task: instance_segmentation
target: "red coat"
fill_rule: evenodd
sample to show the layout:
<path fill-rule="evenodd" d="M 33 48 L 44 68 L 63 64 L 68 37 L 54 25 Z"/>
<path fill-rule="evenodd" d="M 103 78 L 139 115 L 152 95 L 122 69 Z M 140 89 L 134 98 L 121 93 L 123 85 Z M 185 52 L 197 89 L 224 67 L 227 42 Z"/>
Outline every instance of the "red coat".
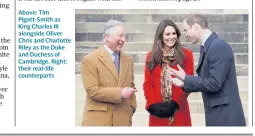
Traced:
<path fill-rule="evenodd" d="M 162 102 L 160 90 L 161 83 L 160 82 L 161 66 L 157 65 L 151 73 L 149 70 L 146 65 L 145 68 L 144 72 L 145 76 L 143 86 L 144 93 L 146 100 L 146 110 L 151 104 L 155 103 Z M 187 99 L 188 95 L 180 88 L 173 86 L 172 89 L 172 100 L 173 100 L 178 103 L 179 107 L 175 114 L 175 122 L 171 125 L 174 126 L 191 126 L 191 120 L 189 107 Z M 185 74 L 194 75 L 194 66 L 193 55 L 192 51 L 186 48 L 183 48 L 183 50 L 185 58 L 183 62 L 184 66 L 183 70 L 187 73 Z M 169 122 L 168 118 L 164 118 L 164 119 L 156 117 L 157 116 L 150 115 L 149 120 L 149 126 L 168 126 L 168 122 Z M 146 59 L 146 62 L 149 61 L 152 52 L 148 52 Z M 178 69 L 177 66 L 170 66 L 174 69 Z"/>

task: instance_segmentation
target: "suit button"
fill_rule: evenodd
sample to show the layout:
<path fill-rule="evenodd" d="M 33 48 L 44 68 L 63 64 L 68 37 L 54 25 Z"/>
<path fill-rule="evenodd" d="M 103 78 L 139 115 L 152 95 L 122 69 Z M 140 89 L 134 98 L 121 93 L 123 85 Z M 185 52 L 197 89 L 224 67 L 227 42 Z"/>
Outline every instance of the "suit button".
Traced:
<path fill-rule="evenodd" d="M 107 81 L 108 84 L 111 82 Z"/>

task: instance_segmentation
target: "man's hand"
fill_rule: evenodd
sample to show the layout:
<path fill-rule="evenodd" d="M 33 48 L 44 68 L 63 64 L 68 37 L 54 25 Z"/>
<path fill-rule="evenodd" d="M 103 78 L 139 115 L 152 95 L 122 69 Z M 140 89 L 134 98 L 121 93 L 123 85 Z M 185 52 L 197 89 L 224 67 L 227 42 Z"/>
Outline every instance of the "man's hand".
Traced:
<path fill-rule="evenodd" d="M 137 89 L 128 87 L 126 87 L 122 89 L 122 98 L 130 98 L 130 96 L 136 92 L 137 92 Z"/>
<path fill-rule="evenodd" d="M 177 78 L 172 78 L 170 81 L 172 85 L 176 86 L 177 87 L 183 87 L 184 86 L 184 82 L 181 80 Z"/>
<path fill-rule="evenodd" d="M 177 66 L 179 70 L 180 71 L 171 68 L 171 67 L 168 68 L 169 72 L 173 75 L 179 79 L 183 81 L 184 80 L 186 75 L 185 71 L 181 68 L 179 64 Z M 179 82 L 178 80 L 177 82 Z"/>

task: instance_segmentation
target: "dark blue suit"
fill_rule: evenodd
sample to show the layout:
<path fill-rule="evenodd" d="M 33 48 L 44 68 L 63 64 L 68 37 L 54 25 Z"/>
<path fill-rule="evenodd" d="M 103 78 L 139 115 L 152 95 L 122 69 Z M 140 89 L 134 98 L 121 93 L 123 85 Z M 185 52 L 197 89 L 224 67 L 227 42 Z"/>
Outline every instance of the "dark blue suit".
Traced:
<path fill-rule="evenodd" d="M 246 126 L 246 123 L 242 106 L 239 94 L 239 89 L 238 89 L 236 73 L 235 65 L 234 54 L 231 48 L 228 43 L 218 37 L 214 31 L 206 41 L 201 54 L 199 60 L 197 71 L 198 76 L 194 76 L 186 75 L 184 82 L 183 90 L 186 92 L 202 92 L 205 110 L 206 126 Z"/>

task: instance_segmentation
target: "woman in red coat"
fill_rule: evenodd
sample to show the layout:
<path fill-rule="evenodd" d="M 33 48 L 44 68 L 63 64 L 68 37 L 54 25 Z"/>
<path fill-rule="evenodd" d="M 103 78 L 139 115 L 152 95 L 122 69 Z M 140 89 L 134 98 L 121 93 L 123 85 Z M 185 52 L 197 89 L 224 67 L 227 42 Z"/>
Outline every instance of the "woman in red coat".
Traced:
<path fill-rule="evenodd" d="M 143 87 L 144 93 L 146 100 L 146 110 L 150 113 L 149 120 L 149 126 L 191 126 L 191 120 L 188 101 L 187 98 L 189 94 L 187 94 L 180 88 L 176 87 L 171 84 L 171 78 L 175 77 L 172 76 L 168 69 L 169 66 L 174 69 L 178 69 L 178 65 L 184 69 L 186 73 L 190 75 L 194 75 L 194 68 L 193 55 L 192 51 L 182 46 L 179 39 L 181 34 L 180 30 L 174 22 L 166 19 L 160 22 L 157 28 L 152 49 L 147 55 L 146 59 L 145 70 L 144 72 L 145 76 Z"/>

